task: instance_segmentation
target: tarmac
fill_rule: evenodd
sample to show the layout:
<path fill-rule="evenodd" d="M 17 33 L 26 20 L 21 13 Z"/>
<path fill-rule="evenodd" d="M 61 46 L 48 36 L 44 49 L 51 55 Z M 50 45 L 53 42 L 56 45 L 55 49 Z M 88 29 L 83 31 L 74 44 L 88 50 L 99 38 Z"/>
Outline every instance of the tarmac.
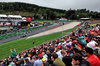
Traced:
<path fill-rule="evenodd" d="M 80 24 L 80 22 L 73 22 L 66 24 L 55 28 L 47 31 L 43 30 L 45 31 L 40 33 L 27 37 L 26 39 L 32 38 L 39 37 L 51 34 L 64 31 L 70 29 L 74 28 L 76 25 Z"/>

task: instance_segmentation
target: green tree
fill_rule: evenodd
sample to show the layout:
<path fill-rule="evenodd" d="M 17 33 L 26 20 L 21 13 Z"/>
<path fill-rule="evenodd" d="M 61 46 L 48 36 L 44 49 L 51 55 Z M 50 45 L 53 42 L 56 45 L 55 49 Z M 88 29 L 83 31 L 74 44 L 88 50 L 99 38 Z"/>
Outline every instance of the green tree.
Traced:
<path fill-rule="evenodd" d="M 54 12 L 51 12 L 50 19 L 53 20 L 57 17 L 56 16 Z"/>
<path fill-rule="evenodd" d="M 76 10 L 71 10 L 71 9 L 67 11 L 66 12 L 66 18 L 70 20 L 70 19 L 74 19 L 75 11 Z"/>
<path fill-rule="evenodd" d="M 47 19 L 47 21 L 50 17 L 51 13 L 50 9 L 46 9 Z"/>

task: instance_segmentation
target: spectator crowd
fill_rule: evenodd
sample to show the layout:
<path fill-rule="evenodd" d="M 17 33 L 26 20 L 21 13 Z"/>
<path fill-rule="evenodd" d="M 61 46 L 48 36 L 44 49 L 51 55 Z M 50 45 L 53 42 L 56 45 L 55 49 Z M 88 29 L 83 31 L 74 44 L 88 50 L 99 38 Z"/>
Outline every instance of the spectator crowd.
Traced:
<path fill-rule="evenodd" d="M 0 61 L 0 66 L 100 66 L 100 26 L 99 24 L 95 26 L 93 26 L 90 28 L 86 29 L 78 28 L 78 32 L 72 31 L 72 33 L 67 35 L 63 37 L 52 41 L 38 47 L 32 48 L 21 53 L 17 54 L 15 48 L 14 50 L 10 49 L 10 50 L 12 54 L 12 56 L 4 59 Z"/>

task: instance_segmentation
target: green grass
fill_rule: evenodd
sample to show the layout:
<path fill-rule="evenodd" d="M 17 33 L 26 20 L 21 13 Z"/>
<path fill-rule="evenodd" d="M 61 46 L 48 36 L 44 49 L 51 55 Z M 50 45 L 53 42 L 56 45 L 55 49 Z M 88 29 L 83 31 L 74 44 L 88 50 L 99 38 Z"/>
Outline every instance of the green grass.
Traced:
<path fill-rule="evenodd" d="M 48 42 L 58 38 L 62 37 L 62 32 L 58 33 L 46 36 L 34 38 L 28 39 L 19 40 L 8 43 L 1 45 L 0 46 L 0 59 L 5 58 L 9 56 L 11 56 L 11 54 L 10 49 L 14 49 L 15 48 L 18 54 L 19 51 L 20 52 L 24 51 L 25 50 L 29 49 L 33 47 L 33 45 L 32 43 L 35 42 L 34 46 L 35 44 L 35 46 L 39 46 L 40 45 Z M 64 32 L 63 31 L 63 36 L 68 34 L 74 30 L 77 28 L 72 29 Z"/>
<path fill-rule="evenodd" d="M 34 22 L 55 22 L 57 21 L 55 20 L 39 20 L 35 21 L 31 21 Z M 72 20 L 68 21 L 69 20 L 64 21 L 66 20 L 58 20 L 57 22 L 72 22 Z"/>
<path fill-rule="evenodd" d="M 31 21 L 34 22 L 55 22 L 55 20 L 38 20 L 36 21 Z"/>

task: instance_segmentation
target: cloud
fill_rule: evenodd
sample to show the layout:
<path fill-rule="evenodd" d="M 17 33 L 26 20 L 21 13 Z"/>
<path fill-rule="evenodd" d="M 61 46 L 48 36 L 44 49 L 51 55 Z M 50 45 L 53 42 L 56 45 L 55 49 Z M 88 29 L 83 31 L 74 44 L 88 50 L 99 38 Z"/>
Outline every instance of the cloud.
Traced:
<path fill-rule="evenodd" d="M 34 4 L 38 4 L 36 5 L 42 6 L 54 8 L 67 10 L 71 8 L 72 9 L 81 9 L 85 8 L 91 10 L 100 12 L 100 7 L 99 9 L 100 4 L 100 0 L 19 0 L 21 1 L 17 0 L 3 0 L 0 2 L 24 2 Z"/>

